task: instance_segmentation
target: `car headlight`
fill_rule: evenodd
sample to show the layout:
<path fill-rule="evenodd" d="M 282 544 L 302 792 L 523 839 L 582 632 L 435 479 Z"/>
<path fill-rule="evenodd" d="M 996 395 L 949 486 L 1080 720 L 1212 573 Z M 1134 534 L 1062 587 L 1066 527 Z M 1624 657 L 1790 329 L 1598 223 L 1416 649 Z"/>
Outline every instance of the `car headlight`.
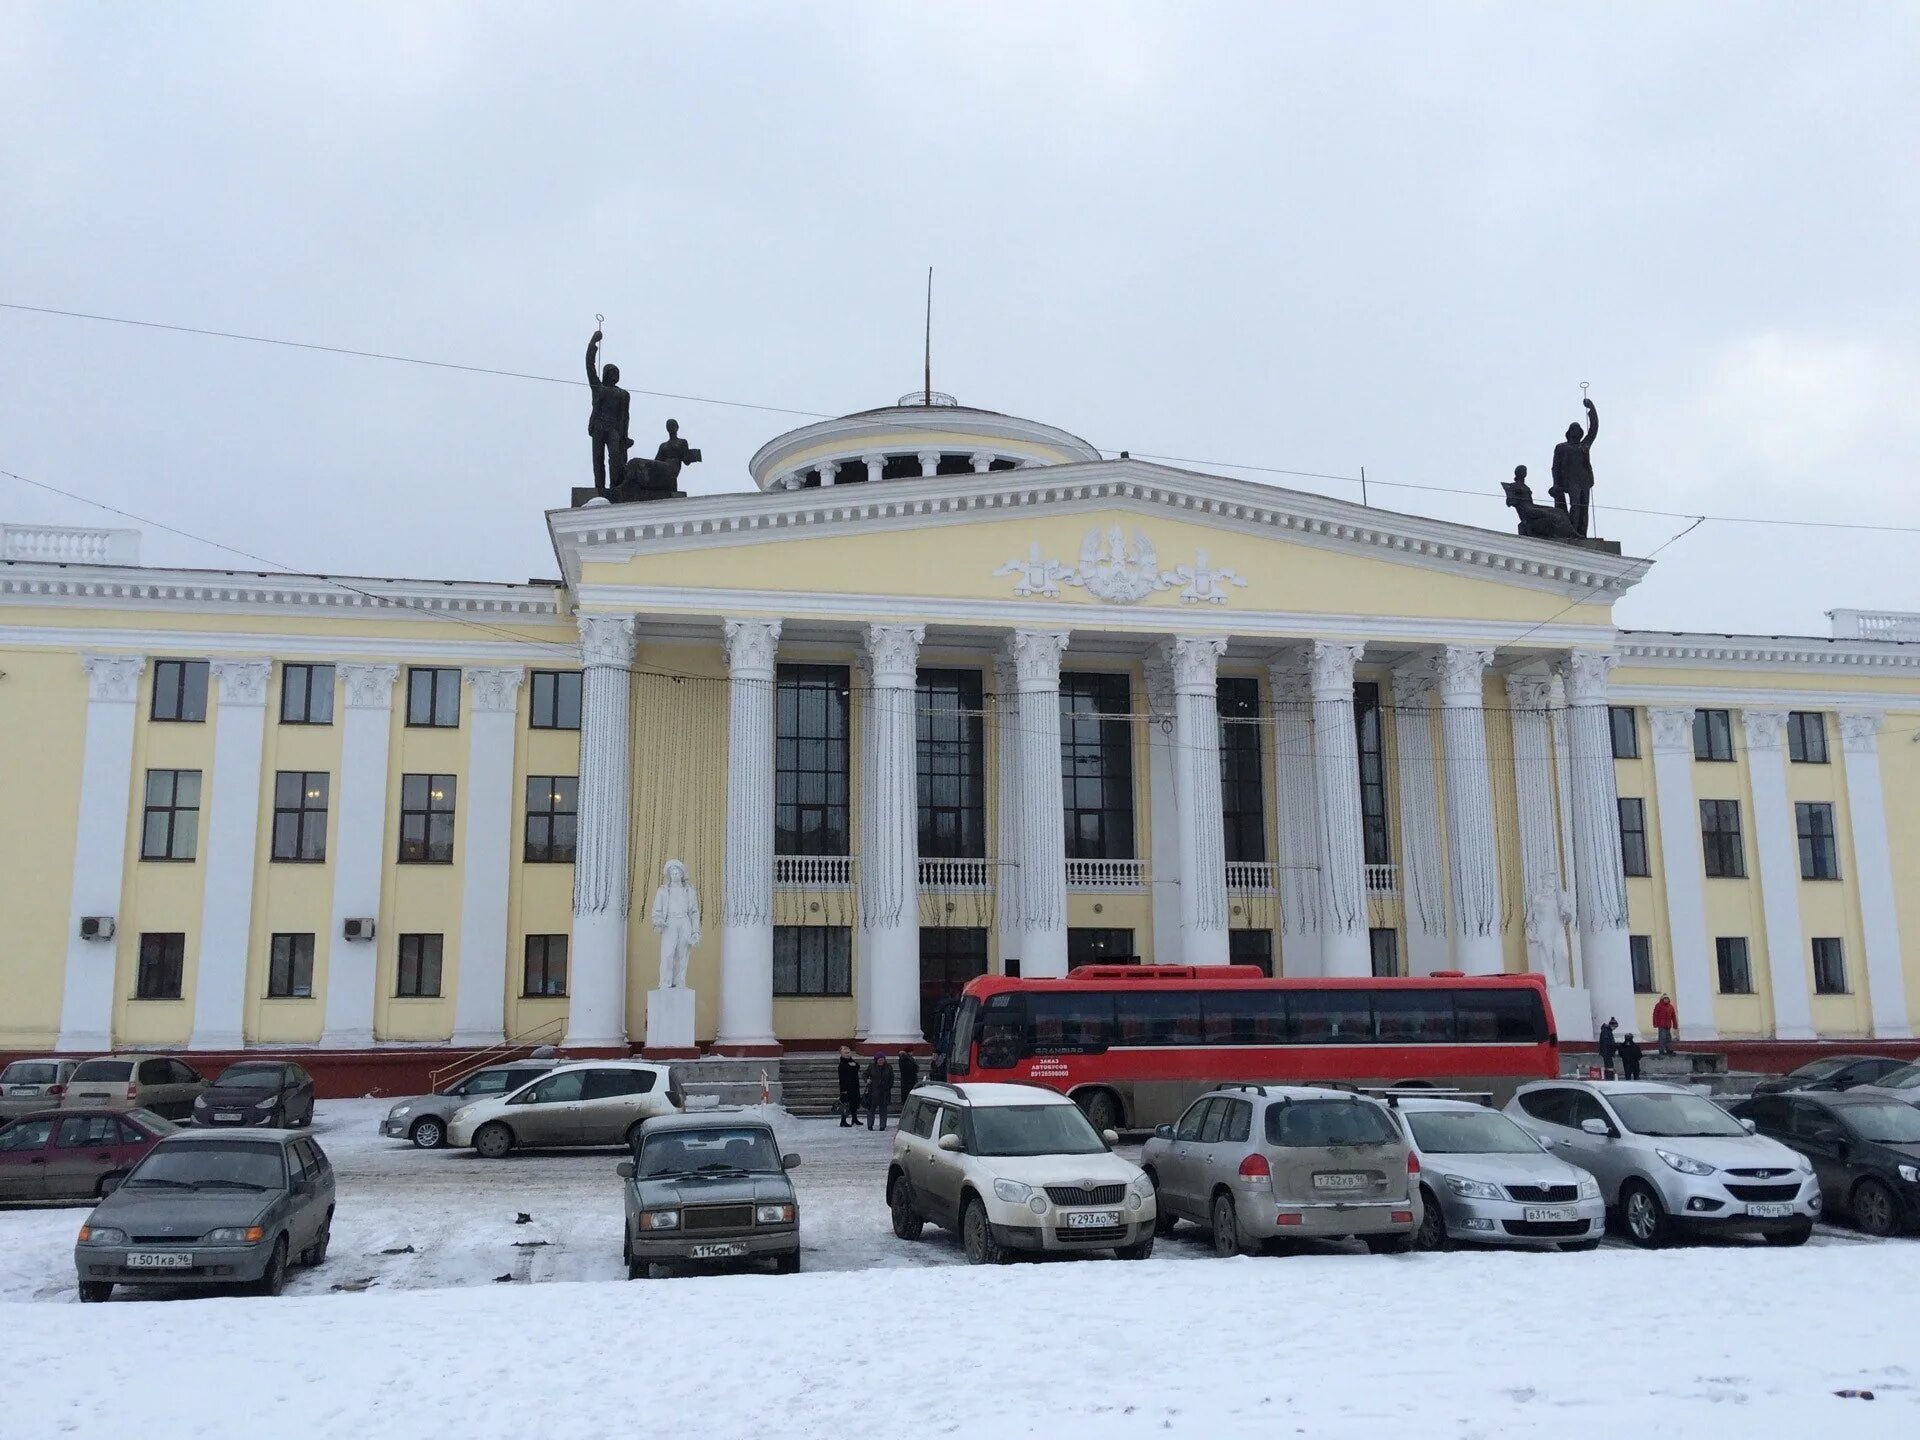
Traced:
<path fill-rule="evenodd" d="M 1445 1183 L 1452 1192 L 1462 1197 L 1489 1200 L 1498 1200 L 1503 1198 L 1501 1190 L 1494 1184 L 1449 1175 L 1445 1177 Z"/>
<path fill-rule="evenodd" d="M 1009 1203 L 1025 1204 L 1033 1195 L 1032 1187 L 1016 1180 L 1006 1179 L 995 1179 L 994 1190 L 998 1198 Z"/>
<path fill-rule="evenodd" d="M 1591 1200 L 1599 1198 L 1600 1193 L 1597 1181 L 1592 1175 L 1586 1175 L 1581 1177 L 1578 1183 L 1577 1197 L 1582 1200 Z"/>
<path fill-rule="evenodd" d="M 203 1093 L 195 1097 L 193 1104 L 195 1108 L 205 1108 L 210 1104 L 209 1097 Z"/>
<path fill-rule="evenodd" d="M 389 1111 L 389 1119 L 396 1119 L 404 1117 L 410 1113 L 411 1105 L 404 1104 L 396 1106 Z"/>
<path fill-rule="evenodd" d="M 1706 1176 L 1715 1173 L 1715 1167 L 1681 1154 L 1663 1149 L 1657 1149 L 1656 1153 L 1660 1159 L 1670 1167 L 1685 1174 L 1696 1176 Z"/>
<path fill-rule="evenodd" d="M 79 1242 L 101 1245 L 123 1245 L 127 1243 L 127 1236 L 125 1231 L 119 1228 L 111 1227 L 83 1226 L 79 1233 Z"/>
<path fill-rule="evenodd" d="M 1132 1184 L 1132 1192 L 1143 1200 L 1154 1197 L 1154 1190 L 1152 1180 L 1143 1172 Z"/>
<path fill-rule="evenodd" d="M 1902 1164 L 1897 1167 L 1900 1178 L 1905 1182 L 1911 1184 L 1920 1184 L 1920 1168 L 1913 1165 Z"/>
<path fill-rule="evenodd" d="M 760 1224 L 772 1224 L 791 1223 L 794 1218 L 794 1206 L 790 1204 L 767 1204 L 757 1206 L 755 1210 L 755 1223 Z"/>
<path fill-rule="evenodd" d="M 268 1110 L 274 1107 L 278 1102 L 278 1096 L 269 1096 L 255 1103 L 255 1108 L 259 1110 Z"/>
<path fill-rule="evenodd" d="M 221 1227 L 211 1230 L 205 1235 L 203 1243 L 214 1244 L 247 1244 L 258 1243 L 264 1236 L 264 1230 L 258 1226 L 247 1227 Z"/>
<path fill-rule="evenodd" d="M 678 1210 L 663 1210 L 642 1213 L 641 1218 L 641 1229 L 646 1230 L 673 1230 L 679 1227 L 680 1216 Z"/>

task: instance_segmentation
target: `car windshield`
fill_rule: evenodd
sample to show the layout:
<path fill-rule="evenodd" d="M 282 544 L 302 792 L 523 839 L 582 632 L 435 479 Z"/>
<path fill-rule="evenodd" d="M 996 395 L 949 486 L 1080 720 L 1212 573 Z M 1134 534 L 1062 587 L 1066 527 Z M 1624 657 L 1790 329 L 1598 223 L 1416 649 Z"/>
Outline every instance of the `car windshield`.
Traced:
<path fill-rule="evenodd" d="M 228 1089 L 275 1089 L 283 1082 L 284 1068 L 276 1065 L 238 1065 L 227 1068 L 213 1083 L 213 1088 Z"/>
<path fill-rule="evenodd" d="M 1920 1144 L 1920 1112 L 1903 1103 L 1887 1101 L 1846 1106 L 1841 1112 L 1851 1126 L 1866 1140 L 1882 1143 L 1905 1145 Z"/>
<path fill-rule="evenodd" d="M 1853 1062 L 1845 1057 L 1820 1059 L 1810 1062 L 1789 1072 L 1787 1078 L 1802 1080 L 1819 1080 L 1831 1077 Z"/>
<path fill-rule="evenodd" d="M 1611 1094 L 1607 1097 L 1626 1128 L 1634 1133 L 1657 1137 L 1705 1136 L 1738 1137 L 1747 1133 L 1742 1125 L 1717 1105 L 1692 1094 L 1646 1092 L 1626 1094 Z"/>
<path fill-rule="evenodd" d="M 77 1066 L 71 1078 L 75 1081 L 126 1081 L 132 1077 L 132 1063 L 123 1061 L 94 1060 L 83 1062 Z"/>
<path fill-rule="evenodd" d="M 1433 1154 L 1536 1153 L 1542 1148 L 1523 1130 L 1505 1115 L 1490 1111 L 1403 1111 L 1421 1150 Z"/>
<path fill-rule="evenodd" d="M 1903 1066 L 1884 1075 L 1873 1083 L 1881 1088 L 1892 1089 L 1907 1089 L 1920 1087 L 1920 1063 Z"/>
<path fill-rule="evenodd" d="M 1399 1137 L 1381 1107 L 1361 1100 L 1298 1101 L 1270 1107 L 1267 1112 L 1267 1139 L 1270 1144 L 1293 1147 L 1311 1147 L 1392 1143 Z"/>
<path fill-rule="evenodd" d="M 1104 1142 L 1074 1103 L 1000 1106 L 975 1106 L 972 1112 L 976 1154 L 988 1156 L 1020 1156 L 1099 1153 L 1105 1150 Z"/>
<path fill-rule="evenodd" d="M 638 1178 L 651 1178 L 670 1175 L 779 1172 L 782 1168 L 779 1154 L 770 1131 L 754 1125 L 722 1128 L 671 1131 L 644 1137 L 637 1167 Z"/>
<path fill-rule="evenodd" d="M 53 1062 L 16 1061 L 6 1067 L 4 1071 L 0 1071 L 0 1083 L 45 1085 L 57 1081 L 58 1069 L 57 1064 Z"/>
<path fill-rule="evenodd" d="M 276 1190 L 285 1187 L 285 1173 L 281 1149 L 275 1144 L 167 1142 L 156 1147 L 130 1174 L 126 1186 L 163 1188 Z"/>

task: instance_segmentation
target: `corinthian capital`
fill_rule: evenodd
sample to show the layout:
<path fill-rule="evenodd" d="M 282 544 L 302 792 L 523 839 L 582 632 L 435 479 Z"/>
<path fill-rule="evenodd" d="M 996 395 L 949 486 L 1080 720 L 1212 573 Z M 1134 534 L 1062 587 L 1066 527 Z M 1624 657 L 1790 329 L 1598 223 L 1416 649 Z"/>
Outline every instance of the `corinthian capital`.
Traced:
<path fill-rule="evenodd" d="M 1014 631 L 1007 641 L 1007 649 L 1013 661 L 1018 684 L 1024 689 L 1057 689 L 1059 684 L 1060 662 L 1069 640 L 1069 632 L 1062 630 L 1036 630 L 1022 629 Z"/>
<path fill-rule="evenodd" d="M 1742 709 L 1741 719 L 1748 751 L 1776 751 L 1781 748 L 1786 722 L 1786 712 L 1782 710 Z"/>
<path fill-rule="evenodd" d="M 146 663 L 145 657 L 138 655 L 84 655 L 81 662 L 89 678 L 89 700 L 131 703 L 137 699 L 140 679 Z"/>
<path fill-rule="evenodd" d="M 1451 645 L 1440 648 L 1435 660 L 1435 678 L 1443 701 L 1480 703 L 1483 695 L 1483 679 L 1486 668 L 1491 663 L 1493 652 L 1489 648 Z"/>
<path fill-rule="evenodd" d="M 224 706 L 264 706 L 272 670 L 272 661 L 265 659 L 244 659 L 240 660 L 215 660 L 210 663 L 209 670 L 218 687 L 220 702 Z"/>
<path fill-rule="evenodd" d="M 1562 669 L 1568 705 L 1587 705 L 1605 703 L 1609 675 L 1616 658 L 1606 651 L 1574 650 L 1565 657 Z"/>
<path fill-rule="evenodd" d="M 873 623 L 866 627 L 866 653 L 869 659 L 874 683 L 880 685 L 914 685 L 918 655 L 925 636 L 925 625 L 889 624 Z"/>
<path fill-rule="evenodd" d="M 1364 645 L 1360 643 L 1317 641 L 1311 643 L 1308 660 L 1314 699 L 1351 699 L 1356 665 L 1364 650 Z"/>
<path fill-rule="evenodd" d="M 1226 639 L 1219 637 L 1189 636 L 1172 636 L 1155 646 L 1154 657 L 1177 693 L 1215 695 L 1217 664 L 1226 647 Z"/>
<path fill-rule="evenodd" d="M 723 622 L 723 641 L 730 671 L 734 677 L 755 678 L 771 678 L 781 627 L 780 620 L 742 620 L 728 619 Z"/>
<path fill-rule="evenodd" d="M 1875 754 L 1882 717 L 1878 712 L 1841 713 L 1838 717 L 1844 752 L 1862 754 Z"/>
<path fill-rule="evenodd" d="M 399 666 L 392 663 L 342 663 L 337 668 L 344 689 L 346 709 L 390 709 Z"/>
<path fill-rule="evenodd" d="M 584 664 L 589 667 L 600 666 L 623 668 L 631 666 L 635 645 L 634 619 L 630 616 L 594 615 L 582 614 L 578 619 Z"/>
<path fill-rule="evenodd" d="M 1695 711 L 1692 707 L 1648 707 L 1647 714 L 1654 751 L 1659 752 L 1691 752 L 1693 748 L 1693 731 Z"/>

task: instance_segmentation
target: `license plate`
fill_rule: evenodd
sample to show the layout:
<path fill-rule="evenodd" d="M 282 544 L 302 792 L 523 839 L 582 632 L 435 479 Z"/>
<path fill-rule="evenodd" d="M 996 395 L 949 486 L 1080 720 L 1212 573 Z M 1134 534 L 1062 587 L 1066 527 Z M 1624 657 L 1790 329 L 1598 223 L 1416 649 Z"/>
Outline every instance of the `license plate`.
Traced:
<path fill-rule="evenodd" d="M 189 1269 L 193 1267 L 193 1256 L 191 1252 L 167 1251 L 163 1252 L 130 1252 L 125 1259 L 128 1268 L 153 1269 Z"/>
<path fill-rule="evenodd" d="M 1524 1220 L 1530 1222 L 1569 1222 L 1578 1219 L 1576 1207 L 1570 1206 L 1545 1206 L 1543 1207 L 1525 1207 L 1523 1211 Z"/>
<path fill-rule="evenodd" d="M 1354 1191 L 1368 1188 L 1371 1180 L 1367 1175 L 1358 1173 L 1321 1173 L 1314 1175 L 1313 1182 L 1316 1189 L 1334 1191 Z"/>
<path fill-rule="evenodd" d="M 241 1112 L 235 1111 L 214 1111 L 214 1119 L 219 1122 L 238 1122 L 243 1118 Z"/>
<path fill-rule="evenodd" d="M 1120 1225 L 1120 1216 L 1118 1211 L 1070 1211 L 1065 1214 L 1066 1225 L 1068 1229 L 1105 1228 Z"/>
<path fill-rule="evenodd" d="M 1792 1215 L 1794 1209 L 1790 1203 L 1780 1202 L 1771 1202 L 1767 1203 L 1752 1203 L 1747 1206 L 1747 1213 L 1750 1218 L 1764 1218 L 1769 1219 L 1786 1218 Z"/>
<path fill-rule="evenodd" d="M 710 1242 L 693 1246 L 690 1253 L 692 1259 L 713 1259 L 734 1258 L 742 1256 L 746 1253 L 746 1245 L 736 1242 Z"/>

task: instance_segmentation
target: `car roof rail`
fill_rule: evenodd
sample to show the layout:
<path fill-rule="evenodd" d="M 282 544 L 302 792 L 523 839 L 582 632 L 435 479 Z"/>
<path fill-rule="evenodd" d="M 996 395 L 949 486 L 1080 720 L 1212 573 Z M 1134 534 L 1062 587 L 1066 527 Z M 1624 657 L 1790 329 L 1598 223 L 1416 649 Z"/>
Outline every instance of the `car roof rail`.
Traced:
<path fill-rule="evenodd" d="M 1490 1108 L 1493 1104 L 1493 1092 L 1437 1087 L 1422 1085 L 1359 1086 L 1359 1092 L 1373 1098 L 1382 1099 L 1391 1107 L 1397 1108 L 1398 1101 L 1404 1099 L 1433 1099 L 1472 1100 Z"/>
<path fill-rule="evenodd" d="M 939 1089 L 949 1091 L 963 1099 L 966 1095 L 958 1083 L 944 1080 L 922 1080 L 915 1086 L 916 1090 Z"/>
<path fill-rule="evenodd" d="M 1215 1090 L 1233 1090 L 1248 1091 L 1265 1098 L 1267 1094 L 1266 1085 L 1256 1082 L 1239 1081 L 1235 1082 L 1223 1082 L 1215 1086 Z"/>

